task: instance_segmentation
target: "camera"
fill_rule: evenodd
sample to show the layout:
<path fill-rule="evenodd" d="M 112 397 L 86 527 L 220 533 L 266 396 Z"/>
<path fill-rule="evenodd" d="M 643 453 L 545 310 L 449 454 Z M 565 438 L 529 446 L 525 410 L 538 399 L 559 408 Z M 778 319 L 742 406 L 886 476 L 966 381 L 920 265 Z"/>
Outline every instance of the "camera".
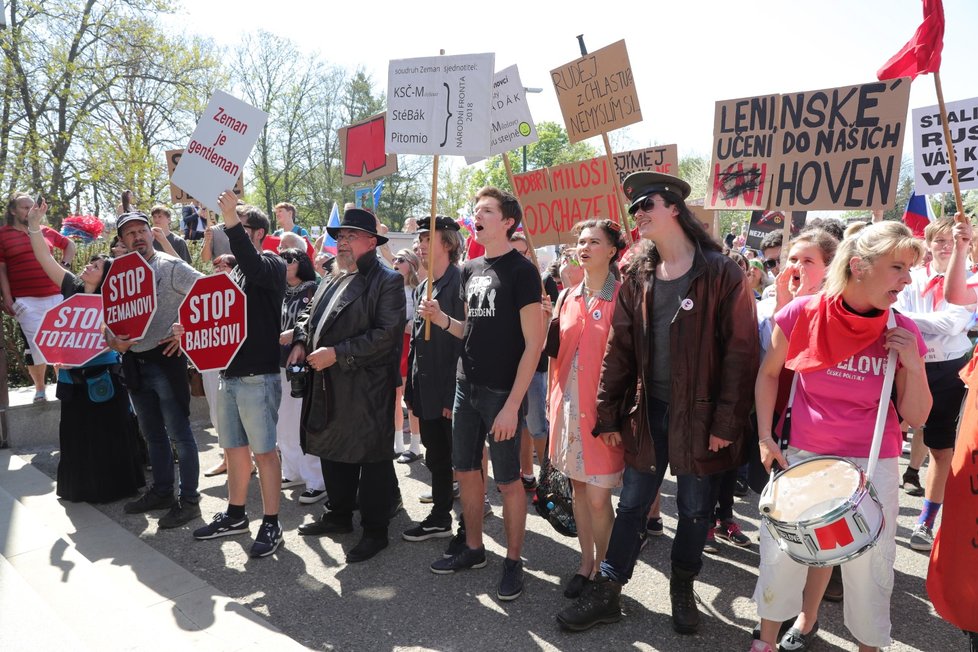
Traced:
<path fill-rule="evenodd" d="M 290 395 L 294 398 L 302 398 L 305 394 L 308 382 L 309 372 L 309 367 L 305 365 L 293 364 L 285 368 L 286 374 L 286 378 L 290 383 Z"/>

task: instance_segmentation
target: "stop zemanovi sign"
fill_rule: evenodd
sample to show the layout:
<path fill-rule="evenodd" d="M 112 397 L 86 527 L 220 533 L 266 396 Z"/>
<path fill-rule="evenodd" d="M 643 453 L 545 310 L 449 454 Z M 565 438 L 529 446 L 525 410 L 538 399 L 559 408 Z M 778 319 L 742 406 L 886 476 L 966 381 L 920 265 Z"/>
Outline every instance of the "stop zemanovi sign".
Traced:
<path fill-rule="evenodd" d="M 34 337 L 34 341 L 47 364 L 58 364 L 75 367 L 82 366 L 108 349 L 102 331 L 102 299 L 100 295 L 78 293 L 66 299 L 46 312 Z"/>
<path fill-rule="evenodd" d="M 126 336 L 132 340 L 140 340 L 145 334 L 157 307 L 155 276 L 152 268 L 138 252 L 132 252 L 115 259 L 103 283 L 103 317 L 105 325 L 116 337 Z"/>
<path fill-rule="evenodd" d="M 179 308 L 179 320 L 184 329 L 180 346 L 198 371 L 218 370 L 225 369 L 231 362 L 247 336 L 246 307 L 246 295 L 224 272 L 197 279 Z"/>

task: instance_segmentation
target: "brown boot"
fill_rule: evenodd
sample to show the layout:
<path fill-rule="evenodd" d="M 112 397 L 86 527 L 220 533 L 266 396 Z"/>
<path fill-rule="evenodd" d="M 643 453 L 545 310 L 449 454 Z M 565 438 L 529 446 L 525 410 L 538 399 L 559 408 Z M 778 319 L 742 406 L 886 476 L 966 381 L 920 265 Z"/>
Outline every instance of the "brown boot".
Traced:
<path fill-rule="evenodd" d="M 673 566 L 670 582 L 670 593 L 672 608 L 673 627 L 676 632 L 682 634 L 694 634 L 698 630 L 699 622 L 699 614 L 694 595 L 693 585 L 695 574 L 689 571 Z"/>

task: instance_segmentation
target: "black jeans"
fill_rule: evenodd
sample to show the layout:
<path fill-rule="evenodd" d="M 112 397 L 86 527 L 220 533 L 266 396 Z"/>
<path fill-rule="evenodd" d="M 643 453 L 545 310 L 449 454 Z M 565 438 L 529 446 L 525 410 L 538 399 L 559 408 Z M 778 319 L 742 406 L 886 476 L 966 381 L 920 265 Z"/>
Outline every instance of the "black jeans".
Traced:
<path fill-rule="evenodd" d="M 719 492 L 715 512 L 715 519 L 721 521 L 733 519 L 734 492 L 739 474 L 739 468 L 734 468 L 719 474 Z"/>
<path fill-rule="evenodd" d="M 419 421 L 422 442 L 425 447 L 425 463 L 431 474 L 431 481 L 433 504 L 429 518 L 439 525 L 450 526 L 452 521 L 453 493 L 452 444 L 452 421 L 448 418 L 440 417 L 436 419 Z"/>
<path fill-rule="evenodd" d="M 351 464 L 322 459 L 322 468 L 330 509 L 327 516 L 331 521 L 352 523 L 353 512 L 358 500 L 364 534 L 371 537 L 386 538 L 394 497 L 397 493 L 397 480 L 392 460 L 373 463 Z"/>

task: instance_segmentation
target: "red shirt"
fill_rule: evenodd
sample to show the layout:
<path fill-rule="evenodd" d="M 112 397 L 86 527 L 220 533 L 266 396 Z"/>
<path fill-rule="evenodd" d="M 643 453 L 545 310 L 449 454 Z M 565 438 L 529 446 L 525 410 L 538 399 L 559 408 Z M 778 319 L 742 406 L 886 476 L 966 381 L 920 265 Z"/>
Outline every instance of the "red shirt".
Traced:
<path fill-rule="evenodd" d="M 28 234 L 11 226 L 2 226 L 0 230 L 0 263 L 6 263 L 7 273 L 13 298 L 28 297 L 44 297 L 60 294 L 60 288 L 51 281 L 35 257 Z M 43 236 L 50 249 L 56 247 L 64 251 L 67 247 L 70 241 L 55 230 L 42 225 Z"/>

